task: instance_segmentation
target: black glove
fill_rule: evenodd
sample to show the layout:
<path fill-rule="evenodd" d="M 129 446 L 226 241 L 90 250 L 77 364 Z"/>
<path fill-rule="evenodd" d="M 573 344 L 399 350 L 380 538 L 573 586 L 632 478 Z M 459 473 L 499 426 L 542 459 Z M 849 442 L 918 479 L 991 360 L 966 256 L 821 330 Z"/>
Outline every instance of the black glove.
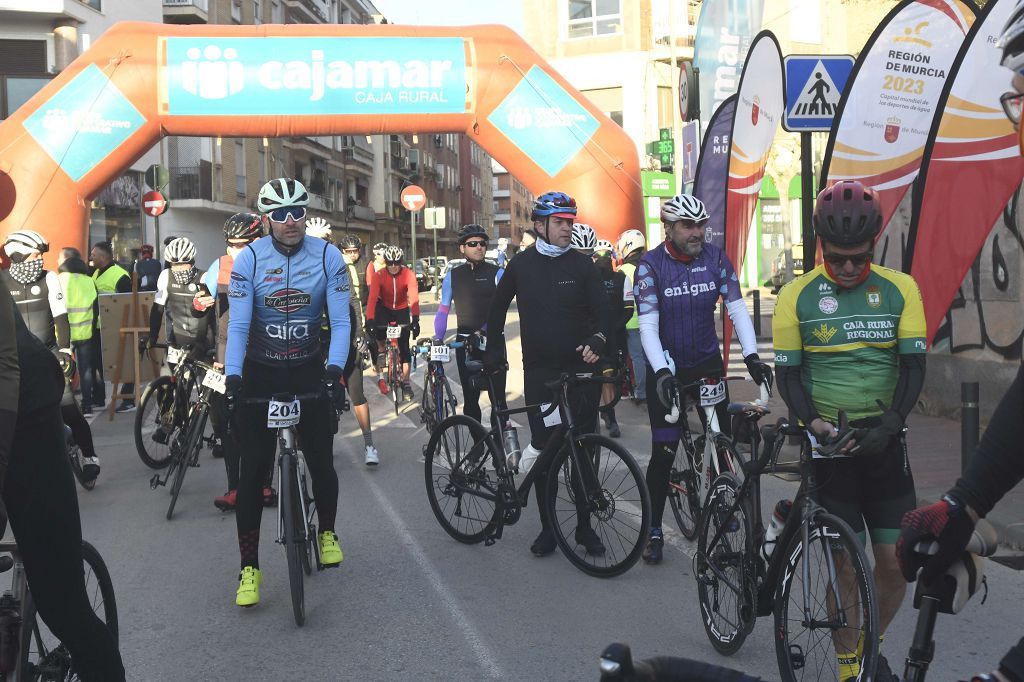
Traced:
<path fill-rule="evenodd" d="M 770 367 L 762 361 L 755 352 L 743 358 L 749 374 L 755 383 L 759 385 L 763 385 L 767 379 L 770 386 L 772 371 Z"/>
<path fill-rule="evenodd" d="M 228 375 L 225 379 L 225 398 L 224 396 L 226 410 L 230 419 L 237 410 L 241 398 L 242 378 L 238 375 Z"/>
<path fill-rule="evenodd" d="M 373 320 L 367 319 L 364 325 L 364 329 L 365 333 L 368 338 L 375 338 L 375 332 L 376 328 L 375 324 Z"/>
<path fill-rule="evenodd" d="M 76 370 L 76 364 L 72 355 L 63 351 L 59 351 L 57 355 L 62 371 L 66 379 L 70 381 L 74 375 Z"/>
<path fill-rule="evenodd" d="M 420 331 L 419 316 L 413 316 L 411 326 L 411 336 L 415 339 L 419 337 Z"/>
<path fill-rule="evenodd" d="M 335 409 L 338 413 L 348 411 L 349 405 L 342 370 L 335 365 L 328 365 L 326 368 L 323 381 L 323 388 Z"/>
<path fill-rule="evenodd" d="M 581 345 L 585 348 L 589 347 L 592 352 L 597 355 L 602 355 L 606 344 L 606 341 L 602 334 L 594 334 L 583 341 Z"/>
<path fill-rule="evenodd" d="M 880 425 L 866 429 L 864 435 L 858 438 L 856 445 L 850 451 L 858 455 L 880 454 L 884 452 L 892 438 L 902 433 L 905 425 L 903 418 L 897 411 L 887 408 L 879 399 L 878 404 L 883 411 Z"/>
<path fill-rule="evenodd" d="M 356 334 L 355 339 L 355 349 L 357 353 L 361 355 L 365 353 L 368 347 L 368 341 L 367 337 L 363 334 Z"/>
<path fill-rule="evenodd" d="M 655 389 L 656 397 L 666 410 L 671 409 L 672 403 L 672 389 L 674 376 L 670 369 L 666 367 L 657 371 L 655 375 Z"/>
<path fill-rule="evenodd" d="M 966 505 L 948 493 L 939 502 L 907 512 L 903 517 L 901 524 L 901 532 L 896 545 L 896 558 L 905 579 L 913 583 L 917 578 L 918 569 L 922 567 L 921 578 L 927 584 L 943 574 L 963 553 L 971 537 L 975 522 L 968 513 Z M 919 541 L 934 539 L 939 547 L 937 554 L 929 556 L 916 553 L 915 548 Z"/>

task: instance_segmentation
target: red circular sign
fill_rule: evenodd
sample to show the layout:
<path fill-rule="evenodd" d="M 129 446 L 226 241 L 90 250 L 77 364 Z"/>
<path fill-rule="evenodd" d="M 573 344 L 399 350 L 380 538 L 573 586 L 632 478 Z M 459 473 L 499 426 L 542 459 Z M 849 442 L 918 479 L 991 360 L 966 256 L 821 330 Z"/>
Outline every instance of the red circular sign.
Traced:
<path fill-rule="evenodd" d="M 420 187 L 415 185 L 410 185 L 402 190 L 400 199 L 403 206 L 410 211 L 418 211 L 423 208 L 426 202 L 426 198 L 424 190 Z"/>
<path fill-rule="evenodd" d="M 149 191 L 143 195 L 142 202 L 143 211 L 148 215 L 155 217 L 164 213 L 168 206 L 168 200 L 158 191 Z"/>

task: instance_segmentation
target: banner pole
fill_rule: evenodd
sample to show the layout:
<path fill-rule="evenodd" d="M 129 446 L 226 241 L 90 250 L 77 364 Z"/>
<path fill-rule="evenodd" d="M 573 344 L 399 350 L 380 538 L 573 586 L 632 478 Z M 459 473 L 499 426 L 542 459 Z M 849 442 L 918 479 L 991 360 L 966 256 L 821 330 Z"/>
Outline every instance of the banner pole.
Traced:
<path fill-rule="evenodd" d="M 816 247 L 812 219 L 815 196 L 813 170 L 813 140 L 810 132 L 801 132 L 801 229 L 803 237 L 803 269 L 805 274 L 815 267 Z"/>

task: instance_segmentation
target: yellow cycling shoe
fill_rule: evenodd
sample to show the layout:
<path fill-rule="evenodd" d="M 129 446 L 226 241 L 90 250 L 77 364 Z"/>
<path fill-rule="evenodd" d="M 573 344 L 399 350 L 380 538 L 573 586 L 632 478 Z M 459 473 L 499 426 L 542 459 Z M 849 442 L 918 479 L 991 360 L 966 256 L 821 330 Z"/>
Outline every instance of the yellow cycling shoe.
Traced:
<path fill-rule="evenodd" d="M 334 567 L 339 565 L 343 559 L 343 554 L 339 544 L 337 536 L 334 531 L 322 531 L 318 536 L 320 559 L 322 567 Z"/>
<path fill-rule="evenodd" d="M 250 607 L 259 603 L 259 588 L 262 581 L 262 571 L 251 566 L 245 566 L 240 573 L 240 581 L 236 596 L 236 605 L 243 607 Z"/>

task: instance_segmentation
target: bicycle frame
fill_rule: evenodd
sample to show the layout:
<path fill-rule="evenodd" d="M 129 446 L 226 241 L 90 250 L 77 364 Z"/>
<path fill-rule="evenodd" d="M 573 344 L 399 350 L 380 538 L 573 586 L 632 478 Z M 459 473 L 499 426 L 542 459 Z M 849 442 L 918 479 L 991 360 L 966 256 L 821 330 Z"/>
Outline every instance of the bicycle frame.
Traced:
<path fill-rule="evenodd" d="M 685 403 L 684 398 L 686 390 L 700 385 L 705 379 L 689 384 L 682 384 L 677 381 L 674 388 L 670 416 L 675 413 L 676 419 L 680 420 L 681 442 L 693 468 L 704 480 L 704 489 L 708 489 L 714 478 L 726 471 L 738 475 L 741 464 L 733 461 L 728 457 L 720 457 L 715 442 L 718 436 L 723 436 L 717 412 L 716 405 L 701 406 L 696 404 L 694 408 L 704 410 L 703 450 L 701 454 L 700 468 L 696 467 L 697 449 L 686 417 L 688 409 L 684 409 Z M 731 381 L 746 380 L 745 377 L 718 377 L 722 381 Z"/>
<path fill-rule="evenodd" d="M 10 592 L 18 604 L 19 614 L 22 618 L 22 625 L 19 629 L 21 633 L 15 666 L 14 670 L 1 679 L 13 681 L 22 680 L 28 671 L 23 670 L 22 666 L 26 659 L 23 653 L 31 645 L 32 629 L 24 626 L 24 615 L 29 612 L 32 603 L 25 570 L 16 542 L 10 541 L 0 541 L 0 555 L 8 555 L 0 557 L 0 573 L 12 570 L 11 585 Z"/>
<path fill-rule="evenodd" d="M 443 362 L 428 359 L 425 372 L 424 391 L 424 402 L 427 398 L 426 393 L 428 385 L 432 387 L 433 395 L 428 397 L 433 401 L 433 409 L 439 423 L 444 413 L 444 385 L 447 381 L 447 377 Z M 413 355 L 413 369 L 416 370 L 415 359 L 420 354 L 429 355 L 431 345 L 422 340 L 416 344 L 416 351 Z M 465 347 L 466 343 L 458 341 L 452 341 L 442 344 L 453 350 Z"/>

